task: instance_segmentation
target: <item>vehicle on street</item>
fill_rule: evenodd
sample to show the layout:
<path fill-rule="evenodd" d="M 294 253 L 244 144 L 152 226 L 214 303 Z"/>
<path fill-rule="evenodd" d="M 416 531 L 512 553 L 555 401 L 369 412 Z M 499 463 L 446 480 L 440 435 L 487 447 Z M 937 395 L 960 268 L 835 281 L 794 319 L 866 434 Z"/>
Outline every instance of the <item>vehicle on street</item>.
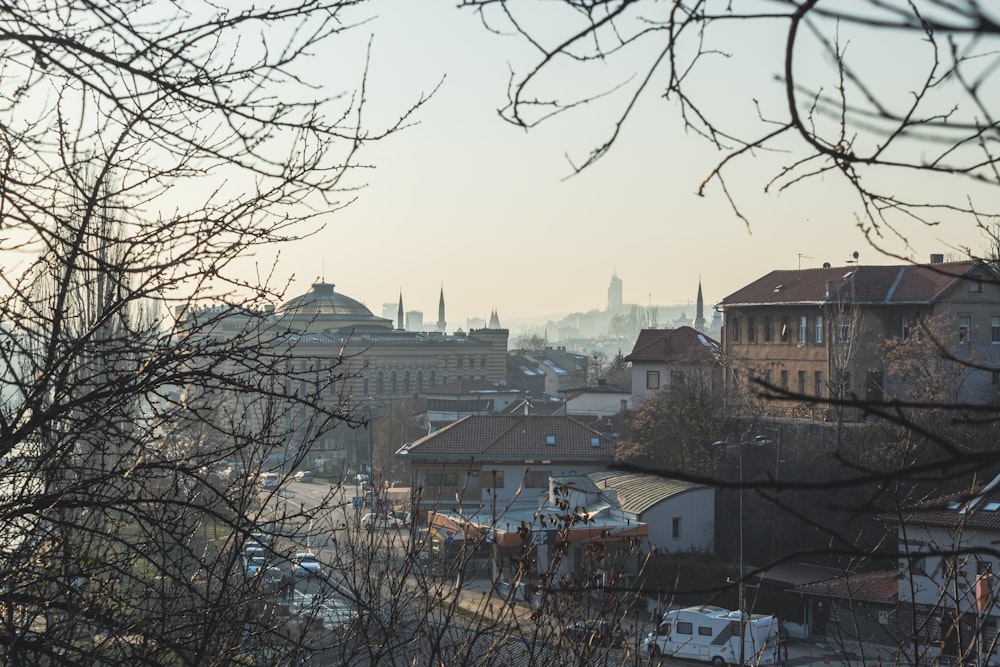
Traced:
<path fill-rule="evenodd" d="M 651 633 L 643 640 L 641 650 L 654 657 L 665 656 L 710 662 L 716 667 L 742 664 L 756 666 L 774 665 L 778 662 L 779 622 L 777 617 L 743 613 L 712 606 L 702 606 L 669 611 L 663 615 L 662 620 L 655 632 Z"/>
<path fill-rule="evenodd" d="M 292 562 L 292 570 L 295 575 L 299 577 L 311 576 L 317 574 L 320 568 L 320 564 L 315 554 L 308 552 L 295 553 Z"/>
<path fill-rule="evenodd" d="M 273 590 L 285 583 L 285 576 L 280 568 L 275 566 L 270 566 L 257 571 L 257 575 L 260 579 L 262 585 L 267 588 Z"/>
<path fill-rule="evenodd" d="M 362 473 L 358 473 L 355 477 L 356 483 L 367 483 L 369 480 L 369 475 Z"/>
<path fill-rule="evenodd" d="M 269 472 L 262 472 L 259 476 L 259 480 L 263 489 L 270 489 L 278 487 L 279 477 L 277 473 Z"/>
<path fill-rule="evenodd" d="M 371 531 L 378 529 L 399 529 L 405 526 L 401 519 L 386 514 L 382 514 L 370 513 L 363 516 L 361 522 L 363 527 Z"/>
<path fill-rule="evenodd" d="M 246 564 L 246 575 L 249 577 L 253 577 L 257 575 L 260 570 L 266 566 L 266 558 L 263 556 L 254 556 L 247 559 Z"/>
<path fill-rule="evenodd" d="M 588 619 L 574 622 L 564 628 L 562 633 L 563 637 L 573 642 L 586 644 L 593 647 L 610 647 L 615 648 L 620 647 L 625 643 L 626 635 L 623 629 L 618 625 L 603 619 Z"/>
<path fill-rule="evenodd" d="M 314 478 L 313 473 L 307 470 L 305 471 L 298 471 L 294 477 L 296 481 L 303 482 L 312 482 Z"/>
<path fill-rule="evenodd" d="M 264 558 L 266 555 L 266 549 L 257 542 L 247 543 L 244 549 L 244 559 L 248 561 L 253 558 L 257 557 Z"/>
<path fill-rule="evenodd" d="M 391 511 L 388 516 L 400 522 L 404 526 L 409 526 L 411 520 L 411 516 L 410 512 L 406 511 Z"/>

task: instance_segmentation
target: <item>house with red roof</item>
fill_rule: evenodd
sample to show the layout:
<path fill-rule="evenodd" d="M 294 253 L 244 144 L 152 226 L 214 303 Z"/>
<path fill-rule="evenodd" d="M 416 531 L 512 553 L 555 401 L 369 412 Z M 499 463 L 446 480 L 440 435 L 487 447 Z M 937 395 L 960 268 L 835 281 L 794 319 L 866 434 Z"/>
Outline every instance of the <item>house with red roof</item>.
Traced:
<path fill-rule="evenodd" d="M 993 402 L 1000 384 L 1000 360 L 1000 277 L 992 266 L 977 261 L 945 262 L 936 254 L 931 263 L 882 266 L 857 265 L 794 270 L 774 270 L 723 299 L 717 306 L 724 314 L 722 349 L 728 366 L 725 378 L 727 397 L 750 396 L 755 378 L 774 388 L 771 404 L 790 416 L 823 418 L 829 415 L 823 399 L 845 397 L 880 402 L 887 394 L 898 395 L 905 389 L 890 373 L 884 354 L 884 342 L 922 335 L 921 323 L 932 317 L 945 318 L 951 331 L 939 343 L 953 355 L 978 362 L 979 368 L 966 368 L 958 401 Z"/>
<path fill-rule="evenodd" d="M 722 391 L 723 382 L 722 350 L 718 342 L 689 326 L 682 326 L 674 329 L 645 329 L 641 330 L 631 353 L 624 359 L 632 364 L 632 405 L 679 384 L 699 382 L 709 389 Z"/>

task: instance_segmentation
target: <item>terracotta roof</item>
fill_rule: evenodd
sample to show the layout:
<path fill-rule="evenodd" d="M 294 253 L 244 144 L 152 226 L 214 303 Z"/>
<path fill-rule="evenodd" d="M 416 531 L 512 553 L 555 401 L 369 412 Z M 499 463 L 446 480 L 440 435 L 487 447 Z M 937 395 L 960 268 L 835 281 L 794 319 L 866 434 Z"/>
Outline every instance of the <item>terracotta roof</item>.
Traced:
<path fill-rule="evenodd" d="M 895 603 L 898 597 L 899 574 L 895 569 L 874 572 L 855 574 L 797 586 L 795 590 L 801 593 L 869 602 Z"/>
<path fill-rule="evenodd" d="M 694 489 L 706 489 L 710 487 L 651 474 L 633 473 L 622 471 L 600 471 L 583 475 L 593 481 L 598 490 L 607 490 L 616 492 L 622 510 L 636 515 L 640 515 L 662 501 Z"/>
<path fill-rule="evenodd" d="M 909 524 L 970 529 L 1000 530 L 1000 474 L 987 484 L 981 485 L 971 491 L 966 491 L 945 496 L 921 503 L 903 512 L 901 516 L 902 520 Z M 890 517 L 894 522 L 899 518 Z"/>
<path fill-rule="evenodd" d="M 491 415 L 472 415 L 461 419 L 410 444 L 405 455 L 410 458 L 430 458 L 445 457 L 497 460 L 552 459 L 609 462 L 613 457 L 614 443 L 610 438 L 570 417 L 562 416 L 489 414 Z M 554 444 L 548 444 L 550 435 Z"/>
<path fill-rule="evenodd" d="M 914 265 L 882 266 L 856 266 L 793 270 L 775 270 L 726 297 L 720 302 L 721 306 L 772 304 L 819 304 L 839 301 L 863 304 L 929 304 L 937 300 L 973 269 L 979 268 L 990 271 L 985 265 L 972 261 Z"/>
<path fill-rule="evenodd" d="M 674 329 L 645 329 L 641 330 L 631 353 L 624 360 L 631 362 L 710 361 L 718 360 L 720 353 L 720 346 L 716 341 L 688 326 L 684 326 Z"/>

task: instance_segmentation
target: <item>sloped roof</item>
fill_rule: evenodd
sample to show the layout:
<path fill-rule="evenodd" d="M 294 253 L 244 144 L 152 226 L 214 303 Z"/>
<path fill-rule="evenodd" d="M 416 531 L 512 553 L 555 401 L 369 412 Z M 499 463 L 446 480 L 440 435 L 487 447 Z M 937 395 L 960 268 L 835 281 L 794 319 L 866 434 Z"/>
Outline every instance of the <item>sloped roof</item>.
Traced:
<path fill-rule="evenodd" d="M 662 501 L 694 489 L 705 489 L 710 487 L 651 474 L 637 473 L 621 471 L 600 471 L 583 475 L 591 480 L 600 491 L 615 491 L 623 511 L 636 515 L 640 515 Z"/>
<path fill-rule="evenodd" d="M 838 302 L 879 305 L 931 304 L 975 269 L 982 269 L 984 277 L 992 272 L 986 265 L 972 261 L 915 265 L 834 267 L 796 270 L 774 270 L 723 299 L 720 306 L 791 304 L 820 304 Z"/>
<path fill-rule="evenodd" d="M 898 597 L 899 573 L 895 569 L 866 573 L 855 574 L 797 586 L 795 590 L 802 593 L 860 601 L 888 603 L 894 603 Z"/>
<path fill-rule="evenodd" d="M 721 350 L 719 343 L 689 326 L 684 326 L 674 329 L 642 329 L 631 352 L 624 360 L 631 362 L 659 362 L 682 361 L 686 362 L 699 361 L 708 362 L 717 360 L 720 356 Z"/>
<path fill-rule="evenodd" d="M 614 444 L 611 439 L 568 416 L 489 414 L 467 416 L 410 444 L 404 454 L 409 458 L 433 458 L 445 456 L 459 458 L 472 458 L 496 460 L 553 459 L 604 462 L 613 459 Z M 554 444 L 546 444 L 549 436 L 554 436 Z M 596 437 L 597 447 L 591 444 Z"/>
<path fill-rule="evenodd" d="M 909 524 L 953 528 L 979 529 L 1000 531 L 1000 474 L 989 482 L 972 490 L 948 495 L 918 504 L 902 513 L 902 520 Z M 895 521 L 896 517 L 888 517 Z"/>

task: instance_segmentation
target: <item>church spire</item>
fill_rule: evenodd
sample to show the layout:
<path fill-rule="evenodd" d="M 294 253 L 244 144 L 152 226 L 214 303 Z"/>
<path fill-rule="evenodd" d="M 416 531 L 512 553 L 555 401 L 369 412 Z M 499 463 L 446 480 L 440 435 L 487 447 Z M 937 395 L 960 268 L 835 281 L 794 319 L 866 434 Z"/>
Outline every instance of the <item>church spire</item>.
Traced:
<path fill-rule="evenodd" d="M 438 311 L 437 331 L 444 333 L 446 329 L 445 308 L 445 302 L 443 292 L 443 284 L 440 293 Z"/>
<path fill-rule="evenodd" d="M 397 318 L 398 320 L 397 329 L 402 330 L 404 329 L 404 317 L 403 298 L 400 290 Z"/>
<path fill-rule="evenodd" d="M 496 308 L 494 307 L 489 320 L 488 327 L 490 329 L 500 329 L 501 327 Z"/>
<path fill-rule="evenodd" d="M 699 276 L 699 278 L 696 305 L 696 316 L 694 324 L 695 329 L 700 332 L 704 332 L 705 328 L 704 307 L 701 280 Z"/>

